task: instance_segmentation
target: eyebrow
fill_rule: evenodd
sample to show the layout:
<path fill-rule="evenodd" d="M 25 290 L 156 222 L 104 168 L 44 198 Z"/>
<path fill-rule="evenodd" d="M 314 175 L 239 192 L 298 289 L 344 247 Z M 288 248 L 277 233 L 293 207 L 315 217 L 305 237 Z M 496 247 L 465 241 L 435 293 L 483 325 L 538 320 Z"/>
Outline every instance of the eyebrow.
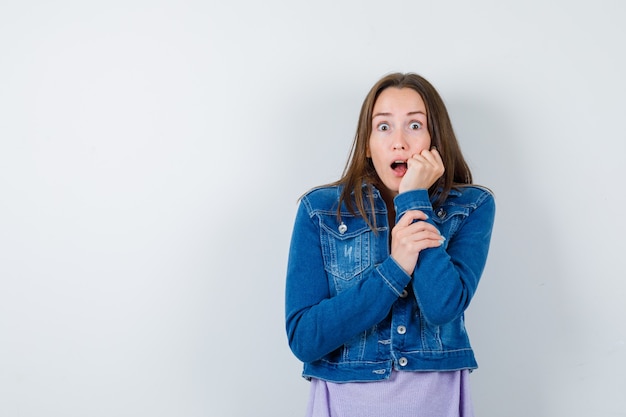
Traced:
<path fill-rule="evenodd" d="M 381 112 L 372 115 L 372 119 L 381 116 L 392 116 L 392 113 L 386 112 Z M 409 116 L 419 114 L 426 116 L 426 113 L 422 111 L 411 111 L 413 112 L 409 112 L 405 115 Z"/>

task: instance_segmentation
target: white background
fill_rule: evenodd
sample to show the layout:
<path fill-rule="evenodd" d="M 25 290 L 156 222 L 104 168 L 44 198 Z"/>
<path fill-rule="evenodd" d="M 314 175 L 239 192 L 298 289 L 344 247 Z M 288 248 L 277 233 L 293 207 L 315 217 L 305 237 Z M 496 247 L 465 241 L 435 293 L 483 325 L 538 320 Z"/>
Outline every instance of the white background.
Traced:
<path fill-rule="evenodd" d="M 0 6 L 0 417 L 134 416 L 300 416 L 304 411 L 309 384 L 300 378 L 301 366 L 287 348 L 283 319 L 283 293 L 287 251 L 298 197 L 311 187 L 337 179 L 345 163 L 362 99 L 375 81 L 390 71 L 415 71 L 429 79 L 442 94 L 475 179 L 496 192 L 498 210 L 488 267 L 466 319 L 481 368 L 471 376 L 477 416 L 626 416 L 626 318 L 624 182 L 626 69 L 626 4 L 618 0 L 580 1 L 314 1 L 1 1 Z"/>

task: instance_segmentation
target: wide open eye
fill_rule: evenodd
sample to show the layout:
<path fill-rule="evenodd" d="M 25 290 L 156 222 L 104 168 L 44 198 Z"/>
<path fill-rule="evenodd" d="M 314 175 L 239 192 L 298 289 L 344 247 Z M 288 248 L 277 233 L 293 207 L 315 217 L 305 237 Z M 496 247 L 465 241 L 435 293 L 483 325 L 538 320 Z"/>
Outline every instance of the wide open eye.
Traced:
<path fill-rule="evenodd" d="M 379 125 L 378 123 L 377 129 L 381 131 L 386 131 L 390 129 L 390 126 L 386 123 L 380 123 Z"/>
<path fill-rule="evenodd" d="M 421 128 L 422 126 L 423 125 L 419 122 L 412 122 L 410 125 L 410 129 L 413 130 L 417 130 Z"/>

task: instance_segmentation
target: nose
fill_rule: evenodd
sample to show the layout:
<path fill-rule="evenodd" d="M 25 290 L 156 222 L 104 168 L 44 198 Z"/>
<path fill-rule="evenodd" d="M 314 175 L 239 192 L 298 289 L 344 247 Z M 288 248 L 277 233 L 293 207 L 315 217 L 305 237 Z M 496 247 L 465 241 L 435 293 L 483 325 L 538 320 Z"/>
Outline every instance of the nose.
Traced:
<path fill-rule="evenodd" d="M 408 143 L 403 132 L 399 132 L 393 137 L 392 148 L 394 150 L 404 150 L 408 149 Z"/>

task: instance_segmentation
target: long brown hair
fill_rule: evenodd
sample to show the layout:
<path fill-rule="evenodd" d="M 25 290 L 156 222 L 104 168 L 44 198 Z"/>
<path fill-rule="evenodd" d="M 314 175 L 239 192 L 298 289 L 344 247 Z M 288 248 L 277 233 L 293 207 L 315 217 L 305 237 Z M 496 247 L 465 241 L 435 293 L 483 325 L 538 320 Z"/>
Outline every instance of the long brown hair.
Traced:
<path fill-rule="evenodd" d="M 442 204 L 445 200 L 454 186 L 464 184 L 472 184 L 472 175 L 459 147 L 445 104 L 436 90 L 426 79 L 414 73 L 392 73 L 379 80 L 371 89 L 362 104 L 355 137 L 352 145 L 350 154 L 341 178 L 333 185 L 344 185 L 340 197 L 338 211 L 339 216 L 342 203 L 353 213 L 357 211 L 374 230 L 376 228 L 374 216 L 372 225 L 366 210 L 366 200 L 374 208 L 372 186 L 381 186 L 382 183 L 376 172 L 371 159 L 367 157 L 368 142 L 372 131 L 372 115 L 375 102 L 382 91 L 390 87 L 401 88 L 410 88 L 416 91 L 422 98 L 426 107 L 428 129 L 431 139 L 431 146 L 436 147 L 442 158 L 445 169 L 443 176 L 431 186 L 428 193 L 431 197 L 438 193 L 434 206 Z"/>

